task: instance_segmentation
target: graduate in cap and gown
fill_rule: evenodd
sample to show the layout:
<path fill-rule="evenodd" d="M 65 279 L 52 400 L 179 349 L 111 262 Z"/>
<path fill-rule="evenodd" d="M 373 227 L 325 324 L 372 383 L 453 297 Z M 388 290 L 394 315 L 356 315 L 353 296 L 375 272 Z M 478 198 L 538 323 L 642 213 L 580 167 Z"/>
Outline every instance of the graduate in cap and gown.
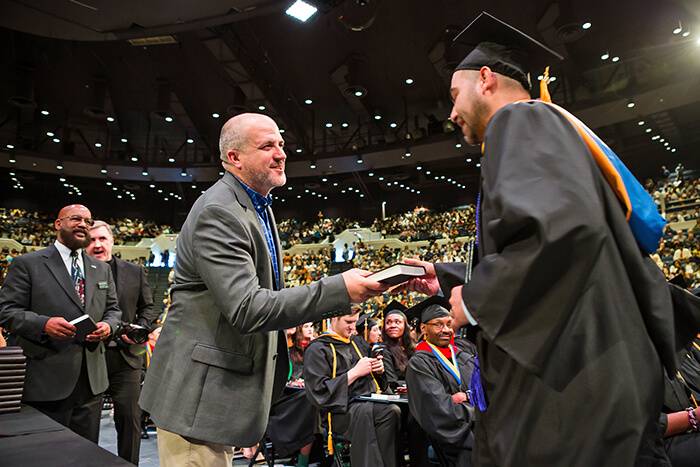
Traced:
<path fill-rule="evenodd" d="M 377 320 L 373 318 L 374 313 L 364 313 L 358 319 L 356 325 L 357 336 L 361 339 L 362 347 L 366 355 L 371 355 L 371 350 L 374 344 L 381 343 L 382 338 L 380 324 Z M 386 363 L 385 365 L 385 372 L 386 370 Z"/>
<path fill-rule="evenodd" d="M 468 351 L 464 351 L 454 345 L 454 334 L 448 299 L 435 295 L 409 309 L 406 313 L 411 320 L 414 316 L 419 319 L 423 340 L 417 344 L 415 353 L 410 359 L 406 376 L 408 391 L 409 407 L 412 415 L 429 436 L 442 467 L 457 467 L 470 466 L 473 443 L 473 410 L 468 395 L 470 382 L 474 366 L 474 354 Z"/>
<path fill-rule="evenodd" d="M 384 363 L 388 381 L 393 388 L 404 384 L 407 364 L 415 349 L 415 344 L 411 337 L 409 323 L 405 314 L 406 306 L 395 300 L 391 300 L 383 310 L 384 320 L 382 334 L 382 341 L 386 347 Z"/>
<path fill-rule="evenodd" d="M 386 392 L 388 387 L 381 358 L 369 358 L 362 350 L 363 345 L 358 336 L 352 336 L 359 314 L 331 318 L 329 330 L 321 335 L 308 346 L 305 353 L 304 376 L 306 394 L 313 405 L 321 409 L 322 417 L 328 428 L 328 449 L 331 453 L 335 448 L 334 436 L 339 434 L 351 441 L 350 455 L 352 467 L 395 467 L 397 463 L 397 437 L 400 427 L 400 408 L 394 404 L 357 400 L 357 397 Z"/>
<path fill-rule="evenodd" d="M 661 466 L 669 463 L 659 448 L 657 421 L 663 403 L 664 369 L 675 373 L 677 344 L 670 295 L 662 273 L 647 255 L 657 248 L 664 224 L 648 194 L 600 139 L 568 112 L 547 102 L 546 86 L 542 86 L 540 100 L 530 99 L 531 76 L 543 73 L 544 64 L 559 62 L 559 55 L 518 30 L 483 12 L 456 38 L 471 50 L 456 68 L 451 81 L 452 112 L 450 117 L 461 129 L 468 143 L 481 145 L 481 186 L 477 204 L 478 260 L 469 280 L 465 264 L 434 264 L 411 259 L 404 262 L 426 267 L 426 275 L 409 283 L 405 289 L 449 296 L 456 325 L 476 325 L 477 358 L 471 393 L 475 410 L 475 466 L 557 466 L 578 467 Z"/>

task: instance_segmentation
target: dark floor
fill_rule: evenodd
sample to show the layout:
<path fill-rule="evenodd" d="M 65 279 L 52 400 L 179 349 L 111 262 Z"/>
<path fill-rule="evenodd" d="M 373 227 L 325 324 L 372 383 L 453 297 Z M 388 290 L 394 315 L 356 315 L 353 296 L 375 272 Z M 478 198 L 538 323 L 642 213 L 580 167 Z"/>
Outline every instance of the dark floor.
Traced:
<path fill-rule="evenodd" d="M 99 445 L 99 446 L 117 455 L 117 446 L 116 431 L 110 411 L 105 410 L 102 412 Z M 139 467 L 159 467 L 159 461 L 157 447 L 156 434 L 151 434 L 149 439 L 142 440 L 141 445 Z M 238 466 L 243 466 L 248 465 L 248 461 L 241 459 L 234 459 L 233 465 Z M 275 467 L 283 467 L 284 464 L 275 464 Z M 267 465 L 262 463 L 256 465 Z"/>

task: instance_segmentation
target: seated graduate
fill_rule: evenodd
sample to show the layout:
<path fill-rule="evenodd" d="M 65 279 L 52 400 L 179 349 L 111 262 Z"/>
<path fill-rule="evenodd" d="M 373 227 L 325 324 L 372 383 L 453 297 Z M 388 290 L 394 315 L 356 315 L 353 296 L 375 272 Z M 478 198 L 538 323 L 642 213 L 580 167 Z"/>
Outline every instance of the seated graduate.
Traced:
<path fill-rule="evenodd" d="M 362 342 L 362 349 L 366 355 L 371 355 L 371 349 L 374 344 L 381 343 L 382 339 L 380 326 L 378 321 L 373 318 L 373 313 L 367 313 L 361 315 L 358 319 L 356 325 L 356 334 Z M 385 366 L 385 373 L 386 371 L 386 364 Z"/>
<path fill-rule="evenodd" d="M 418 317 L 421 323 L 421 331 L 424 338 L 416 347 L 416 351 L 409 361 L 406 377 L 410 412 L 429 437 L 443 467 L 471 465 L 473 410 L 469 400 L 468 389 L 474 366 L 474 353 L 463 350 L 452 344 L 454 336 L 449 308 L 449 301 L 443 297 L 435 296 L 427 299 L 406 311 L 408 318 Z"/>
<path fill-rule="evenodd" d="M 386 349 L 384 353 L 385 359 L 385 369 L 390 386 L 393 388 L 404 384 L 406 372 L 407 364 L 415 349 L 414 339 L 411 337 L 409 324 L 405 314 L 406 307 L 398 301 L 392 301 L 384 308 L 384 324 L 382 334 L 382 340 L 385 345 Z"/>
<path fill-rule="evenodd" d="M 700 339 L 696 338 L 679 356 L 680 369 L 671 377 L 665 373 L 664 405 L 659 421 L 659 432 L 663 434 L 663 443 L 665 452 L 673 467 L 694 467 L 698 465 L 698 454 L 700 450 L 700 410 L 698 406 L 698 394 L 695 389 L 694 381 L 698 376 L 697 369 L 700 364 L 698 360 L 698 353 L 700 349 Z"/>
<path fill-rule="evenodd" d="M 322 409 L 322 418 L 327 421 L 329 434 L 328 447 L 331 452 L 334 448 L 332 434 L 340 434 L 351 441 L 350 455 L 352 467 L 395 467 L 397 463 L 397 436 L 400 426 L 400 408 L 394 404 L 360 401 L 356 397 L 386 391 L 387 383 L 381 358 L 369 358 L 361 349 L 362 344 L 357 336 L 352 336 L 359 314 L 331 318 L 329 330 L 321 335 L 310 344 L 305 353 L 303 374 L 307 396 L 314 406 Z"/>

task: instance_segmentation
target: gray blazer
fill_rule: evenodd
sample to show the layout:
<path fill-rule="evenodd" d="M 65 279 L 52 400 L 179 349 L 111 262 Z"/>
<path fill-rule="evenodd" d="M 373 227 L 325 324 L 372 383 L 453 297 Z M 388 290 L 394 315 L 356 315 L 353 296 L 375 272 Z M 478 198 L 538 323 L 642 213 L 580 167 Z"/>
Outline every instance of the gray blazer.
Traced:
<path fill-rule="evenodd" d="M 342 276 L 325 278 L 308 286 L 276 290 L 271 260 L 260 223 L 249 196 L 232 175 L 228 173 L 195 202 L 177 239 L 177 257 L 171 307 L 154 353 L 140 398 L 140 407 L 149 412 L 158 427 L 197 440 L 227 445 L 250 446 L 261 439 L 267 424 L 271 402 L 283 389 L 289 370 L 286 341 L 278 330 L 350 312 L 350 301 Z M 282 272 L 281 250 L 272 213 L 268 207 L 278 253 L 277 261 Z"/>
<path fill-rule="evenodd" d="M 106 321 L 114 331 L 121 317 L 111 270 L 107 264 L 96 260 L 83 253 L 85 276 L 85 299 L 86 305 L 84 310 L 76 293 L 69 274 L 57 249 L 53 246 L 17 257 L 12 262 L 3 286 L 0 290 L 0 326 L 10 330 L 10 344 L 21 346 L 27 358 L 27 369 L 23 397 L 23 401 L 51 401 L 64 399 L 70 395 L 75 386 L 81 371 L 83 355 L 86 359 L 86 366 L 93 395 L 104 392 L 109 387 L 103 343 L 88 343 L 84 345 L 71 341 L 57 341 L 49 338 L 42 330 L 50 317 L 60 316 L 69 321 L 87 313 L 96 321 Z"/>

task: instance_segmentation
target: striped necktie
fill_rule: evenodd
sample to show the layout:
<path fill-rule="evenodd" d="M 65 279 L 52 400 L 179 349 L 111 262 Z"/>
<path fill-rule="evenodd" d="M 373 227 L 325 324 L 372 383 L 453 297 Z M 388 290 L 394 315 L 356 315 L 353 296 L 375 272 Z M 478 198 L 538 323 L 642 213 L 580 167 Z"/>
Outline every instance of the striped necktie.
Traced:
<path fill-rule="evenodd" d="M 80 299 L 82 305 L 85 306 L 85 281 L 83 271 L 82 271 L 78 262 L 78 256 L 79 252 L 75 250 L 71 252 L 71 278 L 76 292 Z"/>

